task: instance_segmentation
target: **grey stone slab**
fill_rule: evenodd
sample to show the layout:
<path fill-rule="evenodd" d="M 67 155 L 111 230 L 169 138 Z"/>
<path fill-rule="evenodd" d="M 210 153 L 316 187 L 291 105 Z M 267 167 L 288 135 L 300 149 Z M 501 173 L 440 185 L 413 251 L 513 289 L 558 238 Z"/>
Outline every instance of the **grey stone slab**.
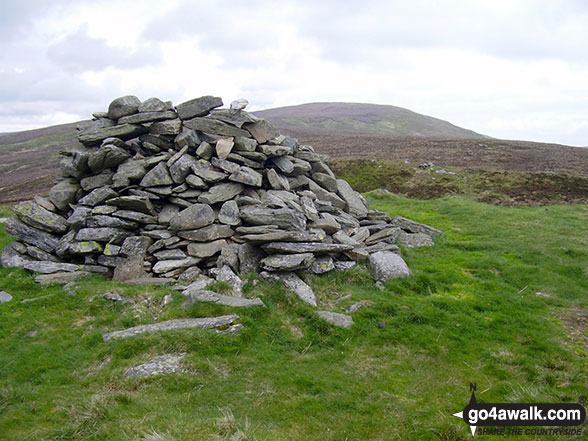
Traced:
<path fill-rule="evenodd" d="M 154 324 L 149 324 L 141 325 L 118 331 L 111 332 L 103 335 L 103 340 L 108 341 L 114 339 L 128 338 L 145 333 L 149 333 L 173 330 L 182 329 L 191 329 L 195 328 L 206 329 L 213 329 L 233 324 L 240 317 L 235 314 L 231 314 L 215 317 L 192 318 L 184 319 L 174 319 L 161 322 Z"/>

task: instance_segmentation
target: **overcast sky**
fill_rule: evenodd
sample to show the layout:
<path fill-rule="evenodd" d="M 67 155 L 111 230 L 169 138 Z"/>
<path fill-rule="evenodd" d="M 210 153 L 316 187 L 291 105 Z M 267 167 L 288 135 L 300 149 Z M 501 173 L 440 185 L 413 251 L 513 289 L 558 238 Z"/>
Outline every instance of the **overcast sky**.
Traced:
<path fill-rule="evenodd" d="M 241 97 L 249 99 L 251 110 L 320 101 L 370 102 L 404 107 L 494 137 L 588 146 L 588 0 L 330 0 L 164 1 L 2 0 L 0 18 L 0 133 L 87 119 L 94 111 L 105 110 L 112 98 L 133 93 L 143 100 L 155 96 L 178 103 L 202 95 L 220 95 L 226 103 Z"/>

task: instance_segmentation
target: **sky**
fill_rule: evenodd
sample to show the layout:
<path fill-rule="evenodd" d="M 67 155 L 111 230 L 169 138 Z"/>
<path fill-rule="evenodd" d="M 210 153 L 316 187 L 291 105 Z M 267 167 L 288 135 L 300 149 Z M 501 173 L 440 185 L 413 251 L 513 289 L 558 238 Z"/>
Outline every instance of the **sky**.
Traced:
<path fill-rule="evenodd" d="M 588 1 L 584 0 L 250 0 L 242 1 L 136 0 L 132 1 L 84 0 L 0 0 L 0 132 L 16 131 L 87 119 L 96 111 L 105 111 L 112 99 L 124 95 L 136 95 L 142 100 L 155 96 L 176 104 L 203 95 L 221 96 L 226 104 L 237 98 L 248 98 L 250 111 L 313 102 L 335 101 L 386 104 L 404 107 L 492 137 L 588 146 Z"/>

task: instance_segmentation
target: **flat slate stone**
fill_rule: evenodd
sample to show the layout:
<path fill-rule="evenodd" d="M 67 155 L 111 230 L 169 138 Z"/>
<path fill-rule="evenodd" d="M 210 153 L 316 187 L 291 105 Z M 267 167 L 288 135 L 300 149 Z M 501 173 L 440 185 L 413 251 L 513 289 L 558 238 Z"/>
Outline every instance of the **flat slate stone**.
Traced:
<path fill-rule="evenodd" d="M 29 256 L 16 250 L 13 246 L 8 246 L 3 249 L 0 259 L 0 262 L 4 268 L 9 268 L 18 267 L 22 268 L 25 263 L 32 260 Z M 26 246 L 24 251 L 26 252 Z M 19 244 L 19 242 L 14 242 Z"/>
<path fill-rule="evenodd" d="M 169 223 L 170 229 L 175 231 L 180 230 L 190 230 L 204 227 L 213 223 L 215 219 L 215 215 L 210 205 L 204 204 L 195 204 L 181 211 L 170 219 Z"/>
<path fill-rule="evenodd" d="M 297 254 L 273 254 L 261 260 L 260 264 L 261 268 L 267 271 L 291 271 L 310 268 L 314 261 L 314 255 L 311 253 L 299 253 Z"/>
<path fill-rule="evenodd" d="M 181 367 L 181 361 L 188 353 L 174 353 L 172 354 L 167 354 L 155 357 L 146 363 L 128 368 L 123 375 L 123 378 L 127 379 L 136 378 L 147 378 L 158 375 L 168 375 L 178 373 L 185 373 L 193 375 L 192 372 Z"/>
<path fill-rule="evenodd" d="M 135 113 L 137 114 L 121 117 L 118 121 L 119 124 L 137 124 L 155 121 L 173 119 L 177 118 L 176 112 L 168 110 L 169 111 L 158 111 Z"/>
<path fill-rule="evenodd" d="M 310 242 L 314 241 L 318 242 L 325 239 L 325 235 L 309 233 L 305 231 L 272 230 L 265 233 L 255 234 L 247 234 L 240 236 L 240 239 L 254 243 L 261 243 L 285 241 L 292 242 Z"/>
<path fill-rule="evenodd" d="M 227 241 L 223 239 L 219 239 L 214 241 L 201 243 L 192 243 L 188 244 L 187 249 L 188 254 L 195 257 L 202 258 L 210 257 L 216 254 L 221 252 L 222 249 L 228 245 Z"/>
<path fill-rule="evenodd" d="M 227 225 L 212 224 L 206 227 L 199 229 L 194 230 L 180 231 L 178 234 L 179 237 L 189 240 L 199 242 L 207 242 L 232 236 L 234 233 L 231 227 Z"/>
<path fill-rule="evenodd" d="M 201 118 L 197 117 L 183 122 L 185 127 L 207 133 L 225 136 L 237 137 L 242 136 L 249 136 L 248 132 L 244 130 L 215 119 L 205 117 Z"/>
<path fill-rule="evenodd" d="M 90 131 L 81 132 L 78 136 L 78 140 L 83 144 L 90 145 L 95 145 L 107 138 L 113 137 L 125 140 L 134 138 L 146 132 L 146 128 L 140 125 L 130 124 L 123 124 L 114 126 L 102 128 Z"/>
<path fill-rule="evenodd" d="M 197 302 L 208 302 L 228 306 L 245 308 L 259 306 L 266 307 L 262 300 L 258 297 L 251 299 L 233 296 L 222 295 L 212 291 L 193 289 L 189 288 L 183 291 L 183 295 L 187 296 L 190 298 L 181 306 L 185 308 L 193 306 Z"/>
<path fill-rule="evenodd" d="M 359 219 L 365 218 L 368 213 L 368 209 L 364 203 L 359 193 L 354 190 L 347 181 L 340 179 L 336 180 L 338 194 L 345 200 L 348 212 Z"/>
<path fill-rule="evenodd" d="M 200 203 L 211 205 L 220 202 L 224 202 L 228 200 L 232 199 L 243 192 L 243 186 L 238 183 L 222 183 L 224 184 L 219 184 L 212 187 L 207 191 L 203 193 L 197 198 Z"/>
<path fill-rule="evenodd" d="M 212 109 L 223 106 L 223 102 L 220 97 L 208 96 L 203 96 L 180 104 L 176 106 L 177 113 L 180 119 L 184 120 L 199 116 L 207 115 Z"/>
<path fill-rule="evenodd" d="M 35 281 L 41 285 L 58 284 L 65 284 L 91 275 L 90 271 L 75 271 L 71 272 L 60 272 L 49 274 L 45 274 L 39 275 L 35 277 Z"/>
<path fill-rule="evenodd" d="M 107 200 L 107 204 L 116 206 L 127 210 L 141 212 L 145 214 L 151 215 L 155 215 L 156 213 L 153 206 L 151 202 L 148 198 L 139 196 L 120 196 Z"/>
<path fill-rule="evenodd" d="M 137 112 L 141 102 L 136 96 L 132 95 L 126 95 L 115 99 L 110 103 L 108 108 L 107 117 L 113 120 L 116 120 L 124 116 L 133 114 Z"/>
<path fill-rule="evenodd" d="M 338 253 L 353 249 L 353 247 L 349 245 L 339 244 L 332 244 L 317 242 L 274 242 L 261 246 L 266 252 L 281 253 L 310 253 L 319 254 Z"/>
<path fill-rule="evenodd" d="M 103 335 L 103 340 L 108 341 L 114 339 L 127 338 L 146 333 L 182 329 L 189 329 L 193 328 L 212 329 L 227 326 L 239 319 L 239 316 L 235 314 L 221 316 L 213 317 L 178 319 L 174 319 L 153 324 L 140 325 L 123 330 L 111 332 Z"/>
<path fill-rule="evenodd" d="M 5 231 L 12 236 L 25 242 L 32 244 L 45 251 L 50 253 L 56 250 L 60 243 L 59 239 L 55 236 L 45 232 L 33 228 L 14 218 L 9 218 L 5 224 Z"/>
<path fill-rule="evenodd" d="M 324 320 L 330 323 L 335 326 L 347 329 L 353 325 L 353 321 L 352 317 L 344 314 L 321 310 L 322 311 L 317 311 L 317 315 Z"/>
<path fill-rule="evenodd" d="M 311 287 L 307 284 L 294 273 L 290 272 L 270 272 L 264 271 L 260 274 L 264 279 L 274 281 L 282 282 L 285 286 L 296 294 L 301 300 L 314 306 L 317 306 L 316 297 Z"/>
<path fill-rule="evenodd" d="M 444 233 L 440 230 L 421 223 L 416 222 L 406 218 L 399 216 L 397 216 L 392 219 L 392 224 L 409 232 L 414 233 L 423 233 L 428 235 L 434 238 Z"/>
<path fill-rule="evenodd" d="M 242 126 L 249 132 L 245 135 L 238 135 L 247 137 L 250 133 L 260 145 L 278 136 L 279 134 L 277 130 L 265 119 L 260 119 L 254 123 L 247 123 Z"/>
<path fill-rule="evenodd" d="M 277 225 L 282 228 L 304 230 L 306 226 L 306 219 L 304 215 L 291 209 L 285 208 L 276 209 L 264 208 L 253 206 L 247 206 L 240 209 L 240 216 L 244 222 L 253 225 Z"/>
<path fill-rule="evenodd" d="M 427 246 L 433 246 L 434 242 L 432 238 L 428 234 L 422 233 L 407 233 L 403 230 L 399 235 L 397 239 L 397 243 L 406 247 L 411 248 Z"/>
<path fill-rule="evenodd" d="M 142 187 L 148 187 L 163 186 L 172 185 L 174 182 L 170 174 L 167 164 L 163 162 L 160 162 L 144 176 L 139 185 Z"/>
<path fill-rule="evenodd" d="M 39 273 L 48 274 L 62 272 L 72 272 L 80 270 L 80 265 L 71 264 L 67 263 L 61 263 L 49 261 L 29 261 L 24 264 L 23 267 L 31 271 Z"/>
<path fill-rule="evenodd" d="M 65 218 L 44 208 L 36 203 L 31 201 L 27 201 L 18 204 L 12 208 L 13 210 L 20 219 L 32 227 L 46 231 L 50 233 L 62 233 L 68 230 L 68 225 Z"/>

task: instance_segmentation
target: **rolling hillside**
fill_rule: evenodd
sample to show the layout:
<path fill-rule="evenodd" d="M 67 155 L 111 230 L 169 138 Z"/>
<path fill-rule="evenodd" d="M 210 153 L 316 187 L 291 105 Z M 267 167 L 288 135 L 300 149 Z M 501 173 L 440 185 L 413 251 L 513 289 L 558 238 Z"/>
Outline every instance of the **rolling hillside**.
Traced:
<path fill-rule="evenodd" d="M 493 139 L 455 126 L 447 122 L 417 114 L 397 107 L 365 104 L 335 103 L 314 103 L 266 110 L 254 113 L 269 120 L 283 133 L 297 137 L 301 143 L 313 145 L 317 152 L 328 155 L 334 159 L 386 160 L 407 161 L 413 165 L 431 161 L 438 166 L 447 166 L 509 171 L 559 174 L 563 177 L 571 175 L 588 179 L 588 149 L 553 144 Z M 7 204 L 47 194 L 59 175 L 59 150 L 81 145 L 76 140 L 77 122 L 21 132 L 9 133 L 0 137 L 0 204 Z M 400 136 L 408 132 L 412 136 Z"/>
<path fill-rule="evenodd" d="M 430 137 L 459 139 L 486 138 L 476 132 L 458 127 L 446 121 L 416 113 L 404 108 L 394 106 L 356 103 L 311 103 L 294 106 L 290 106 L 266 110 L 253 113 L 273 122 L 282 131 L 308 129 L 349 134 L 364 134 L 409 137 Z"/>

